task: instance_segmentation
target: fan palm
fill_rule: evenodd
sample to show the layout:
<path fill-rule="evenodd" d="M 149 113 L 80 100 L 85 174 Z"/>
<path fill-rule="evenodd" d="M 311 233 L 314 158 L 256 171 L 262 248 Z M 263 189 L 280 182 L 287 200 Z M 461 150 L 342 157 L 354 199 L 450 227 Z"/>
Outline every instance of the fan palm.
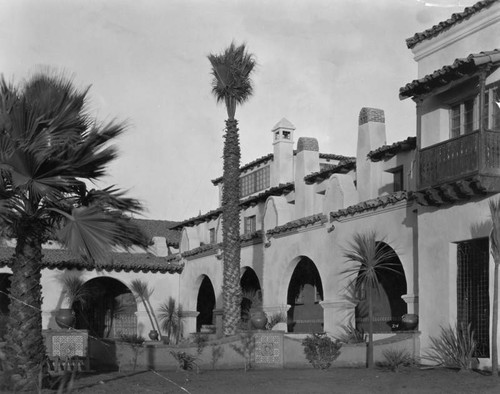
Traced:
<path fill-rule="evenodd" d="M 368 307 L 368 340 L 367 359 L 369 368 L 374 367 L 373 350 L 373 291 L 381 291 L 380 286 L 379 277 L 385 272 L 400 272 L 391 267 L 395 265 L 392 261 L 396 255 L 394 251 L 390 248 L 383 247 L 381 243 L 377 241 L 377 234 L 373 231 L 362 234 L 357 233 L 353 235 L 353 239 L 348 248 L 344 253 L 344 257 L 350 262 L 354 262 L 355 266 L 347 268 L 343 273 L 350 277 L 354 276 L 350 281 L 349 286 L 354 286 L 357 294 L 365 291 Z"/>
<path fill-rule="evenodd" d="M 492 375 L 496 377 L 498 376 L 498 346 L 497 342 L 498 328 L 498 278 L 500 262 L 500 200 L 490 200 L 489 205 L 493 226 L 490 235 L 491 253 L 494 260 L 494 276 L 492 316 Z"/>
<path fill-rule="evenodd" d="M 238 129 L 238 123 L 235 117 L 236 106 L 248 100 L 253 91 L 252 81 L 250 76 L 256 64 L 253 55 L 248 53 L 244 44 L 237 46 L 232 42 L 229 47 L 219 54 L 210 54 L 208 58 L 211 64 L 213 77 L 212 91 L 217 101 L 225 104 L 228 117 L 225 130 L 223 157 L 223 191 L 222 198 L 223 240 L 223 307 L 224 313 L 223 326 L 225 335 L 234 335 L 240 318 L 241 291 L 239 283 L 240 279 L 240 232 L 239 201 L 240 197 L 239 170 L 241 153 L 240 149 Z"/>
<path fill-rule="evenodd" d="M 117 157 L 116 149 L 108 144 L 124 131 L 124 125 L 114 122 L 99 124 L 87 114 L 86 105 L 88 89 L 80 90 L 75 88 L 70 78 L 48 71 L 40 71 L 31 76 L 25 83 L 18 86 L 0 79 L 0 224 L 2 235 L 16 240 L 15 252 L 10 262 L 12 271 L 11 284 L 11 298 L 6 349 L 16 385 L 33 390 L 39 381 L 45 356 L 45 350 L 42 332 L 41 306 L 42 302 L 41 290 L 42 244 L 49 239 L 54 239 L 83 259 L 93 268 L 108 258 L 111 246 L 118 245 L 126 248 L 135 244 L 146 247 L 148 240 L 125 214 L 141 212 L 141 205 L 137 200 L 124 197 L 123 193 L 112 187 L 101 190 L 87 190 L 88 181 L 95 181 L 105 175 L 105 166 Z"/>

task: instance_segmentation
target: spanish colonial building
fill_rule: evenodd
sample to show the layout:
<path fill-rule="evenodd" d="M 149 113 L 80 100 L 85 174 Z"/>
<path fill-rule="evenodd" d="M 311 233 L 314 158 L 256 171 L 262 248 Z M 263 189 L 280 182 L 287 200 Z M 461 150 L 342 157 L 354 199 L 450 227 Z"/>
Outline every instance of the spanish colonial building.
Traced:
<path fill-rule="evenodd" d="M 242 166 L 240 170 L 241 207 L 241 284 L 244 294 L 259 294 L 266 313 L 286 312 L 288 336 L 324 331 L 333 336 L 341 334 L 345 325 L 365 326 L 367 316 L 366 301 L 363 294 L 353 294 L 349 285 L 353 278 L 345 274 L 349 266 L 345 256 L 356 233 L 376 232 L 380 247 L 394 251 L 392 262 L 393 271 L 380 276 L 381 289 L 375 300 L 375 330 L 381 336 L 398 335 L 403 314 L 418 314 L 421 355 L 430 346 L 430 338 L 440 335 L 440 326 L 470 323 L 479 343 L 477 354 L 483 367 L 491 364 L 491 323 L 493 296 L 493 265 L 488 238 L 491 228 L 489 201 L 500 197 L 500 11 L 500 0 L 485 0 L 406 40 L 418 66 L 417 78 L 400 89 L 399 98 L 415 101 L 417 125 L 407 125 L 413 135 L 399 142 L 387 143 L 384 110 L 375 108 L 360 108 L 357 145 L 351 157 L 324 152 L 319 141 L 305 135 L 293 125 L 293 119 L 282 119 L 269 129 L 270 153 Z M 171 296 L 183 307 L 185 335 L 208 328 L 222 333 L 222 207 L 177 223 L 141 221 L 155 241 L 148 253 L 115 253 L 113 261 L 99 267 L 87 267 L 56 247 L 46 245 L 42 278 L 44 328 L 55 327 L 54 315 L 61 301 L 60 275 L 77 274 L 104 292 L 103 304 L 96 307 L 96 316 L 105 316 L 115 298 L 129 298 L 131 280 L 139 278 L 147 281 L 154 290 L 151 301 L 155 308 Z M 146 333 L 152 328 L 143 307 L 131 299 L 124 323 L 133 332 Z M 1 251 L 0 286 L 5 290 L 12 245 L 5 243 Z M 123 329 L 103 318 L 90 329 L 102 334 Z M 221 195 L 223 179 L 213 179 L 214 192 Z M 245 311 L 251 301 L 249 295 L 242 305 Z M 1 312 L 5 312 L 6 299 L 1 298 Z"/>

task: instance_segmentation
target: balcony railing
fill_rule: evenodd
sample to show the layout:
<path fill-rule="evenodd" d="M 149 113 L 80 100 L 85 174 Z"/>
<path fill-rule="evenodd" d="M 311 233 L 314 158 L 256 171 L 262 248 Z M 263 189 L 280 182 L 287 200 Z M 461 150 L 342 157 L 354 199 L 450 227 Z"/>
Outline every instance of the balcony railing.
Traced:
<path fill-rule="evenodd" d="M 500 132 L 485 131 L 482 137 L 479 131 L 467 134 L 421 149 L 419 153 L 420 170 L 419 189 L 435 186 L 448 182 L 454 181 L 477 175 L 483 175 L 496 176 L 500 175 Z"/>

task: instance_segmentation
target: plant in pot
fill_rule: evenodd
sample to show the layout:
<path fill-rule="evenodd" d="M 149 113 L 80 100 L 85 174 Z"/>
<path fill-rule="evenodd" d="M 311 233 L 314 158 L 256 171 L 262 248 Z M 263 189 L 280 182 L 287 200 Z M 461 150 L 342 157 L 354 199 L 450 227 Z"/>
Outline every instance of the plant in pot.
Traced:
<path fill-rule="evenodd" d="M 160 336 L 160 327 L 153 309 L 150 302 L 150 298 L 154 290 L 149 288 L 148 284 L 144 281 L 139 279 L 135 279 L 130 283 L 130 287 L 135 297 L 143 303 L 145 309 L 151 324 L 152 329 L 148 335 L 150 339 L 154 341 L 159 340 Z"/>
<path fill-rule="evenodd" d="M 88 288 L 84 287 L 85 281 L 79 277 L 73 276 L 64 276 L 61 281 L 63 286 L 62 293 L 62 302 L 61 306 L 57 312 L 55 318 L 56 322 L 60 328 L 73 328 L 76 320 L 74 308 L 75 303 L 79 302 L 80 306 L 83 307 L 91 295 Z"/>
<path fill-rule="evenodd" d="M 242 308 L 243 312 L 248 314 L 251 325 L 251 328 L 261 330 L 265 329 L 268 320 L 266 315 L 262 308 L 262 292 L 263 291 L 259 290 L 252 289 L 243 291 L 242 296 L 244 308 Z"/>
<path fill-rule="evenodd" d="M 159 319 L 161 323 L 161 327 L 166 335 L 165 342 L 169 343 L 173 342 L 176 344 L 178 343 L 182 335 L 183 324 L 182 320 L 183 316 L 183 311 L 181 305 L 176 306 L 176 302 L 174 298 L 169 297 L 169 299 L 161 304 L 159 310 Z"/>

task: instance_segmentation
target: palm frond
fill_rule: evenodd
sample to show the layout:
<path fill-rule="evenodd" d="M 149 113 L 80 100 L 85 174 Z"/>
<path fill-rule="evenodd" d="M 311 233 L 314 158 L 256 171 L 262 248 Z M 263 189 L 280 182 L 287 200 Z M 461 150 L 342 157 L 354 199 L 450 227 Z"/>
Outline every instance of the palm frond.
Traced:
<path fill-rule="evenodd" d="M 130 288 L 136 297 L 138 297 L 147 301 L 151 296 L 154 290 L 149 288 L 148 284 L 144 281 L 139 279 L 135 279 L 130 282 Z"/>
<path fill-rule="evenodd" d="M 253 93 L 253 84 L 250 76 L 255 67 L 256 63 L 253 55 L 248 53 L 245 44 L 237 46 L 233 41 L 224 51 L 219 54 L 213 54 L 207 55 L 212 67 L 213 82 L 212 80 L 212 92 L 218 102 L 225 102 L 227 106 L 233 102 L 236 104 L 241 104 L 248 100 Z"/>

